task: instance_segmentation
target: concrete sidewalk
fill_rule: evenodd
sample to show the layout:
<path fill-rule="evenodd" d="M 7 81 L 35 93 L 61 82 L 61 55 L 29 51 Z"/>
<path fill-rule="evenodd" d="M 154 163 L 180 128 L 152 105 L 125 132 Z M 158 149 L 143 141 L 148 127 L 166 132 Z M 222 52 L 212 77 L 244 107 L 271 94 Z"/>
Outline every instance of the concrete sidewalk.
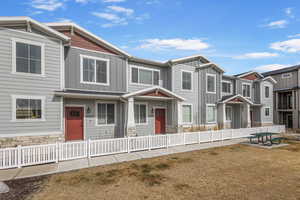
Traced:
<path fill-rule="evenodd" d="M 64 172 L 86 168 L 124 162 L 137 160 L 141 159 L 150 158 L 172 154 L 192 151 L 211 148 L 231 145 L 241 143 L 246 141 L 246 139 L 235 139 L 231 140 L 209 143 L 205 143 L 181 146 L 171 147 L 167 149 L 160 149 L 148 151 L 143 151 L 127 153 L 105 156 L 96 157 L 89 159 L 87 158 L 61 162 L 57 163 L 48 164 L 32 166 L 20 168 L 4 170 L 0 170 L 0 181 L 5 181 L 7 180 L 46 175 L 57 173 Z"/>

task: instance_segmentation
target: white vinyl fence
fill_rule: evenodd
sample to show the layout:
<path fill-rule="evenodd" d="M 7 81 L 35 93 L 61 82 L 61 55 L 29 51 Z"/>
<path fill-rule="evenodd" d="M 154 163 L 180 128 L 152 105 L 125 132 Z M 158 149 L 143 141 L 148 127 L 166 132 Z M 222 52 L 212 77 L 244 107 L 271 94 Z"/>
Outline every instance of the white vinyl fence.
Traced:
<path fill-rule="evenodd" d="M 267 127 L 262 127 L 238 129 L 227 129 L 215 131 L 207 131 L 158 135 L 145 136 L 141 137 L 120 138 L 101 140 L 92 140 L 41 145 L 23 146 L 19 146 L 15 148 L 10 148 L 0 149 L 0 169 L 4 169 L 35 165 L 62 161 L 76 159 L 85 158 L 130 152 L 147 150 L 171 147 L 181 145 L 193 144 L 227 140 L 231 139 L 248 137 L 251 133 L 269 132 L 280 133 L 285 132 L 285 126 L 269 126 Z"/>

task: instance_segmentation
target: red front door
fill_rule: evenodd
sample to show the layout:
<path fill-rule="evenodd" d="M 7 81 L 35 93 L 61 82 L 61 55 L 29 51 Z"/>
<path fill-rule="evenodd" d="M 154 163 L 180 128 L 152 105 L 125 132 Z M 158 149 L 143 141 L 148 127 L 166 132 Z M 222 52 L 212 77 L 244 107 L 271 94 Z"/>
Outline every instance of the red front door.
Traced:
<path fill-rule="evenodd" d="M 158 134 L 165 133 L 166 131 L 165 127 L 166 125 L 165 109 L 156 109 L 155 112 L 155 133 Z"/>
<path fill-rule="evenodd" d="M 75 140 L 82 140 L 84 139 L 83 135 L 84 125 L 84 111 L 83 107 L 66 107 L 65 110 L 65 137 L 66 141 Z"/>

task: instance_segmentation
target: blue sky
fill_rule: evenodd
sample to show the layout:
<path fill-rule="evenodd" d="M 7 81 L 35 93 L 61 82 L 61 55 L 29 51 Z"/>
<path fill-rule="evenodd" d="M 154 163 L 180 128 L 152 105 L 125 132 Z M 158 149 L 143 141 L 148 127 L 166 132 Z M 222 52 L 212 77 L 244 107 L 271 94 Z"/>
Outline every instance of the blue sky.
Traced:
<path fill-rule="evenodd" d="M 225 69 L 228 74 L 233 74 L 255 69 L 259 71 L 275 69 L 300 63 L 300 2 L 288 0 L 228 0 L 224 1 L 218 0 L 21 0 L 8 0 L 0 8 L 0 13 L 4 16 L 29 16 L 41 22 L 71 21 L 76 23 L 133 55 L 139 57 L 161 61 L 190 55 L 201 54 Z"/>

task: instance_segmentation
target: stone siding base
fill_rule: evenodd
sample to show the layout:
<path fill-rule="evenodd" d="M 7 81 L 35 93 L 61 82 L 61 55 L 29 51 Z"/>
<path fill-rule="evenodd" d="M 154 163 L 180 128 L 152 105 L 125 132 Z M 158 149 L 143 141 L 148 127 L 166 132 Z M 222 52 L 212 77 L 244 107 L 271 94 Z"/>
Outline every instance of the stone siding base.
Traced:
<path fill-rule="evenodd" d="M 16 147 L 16 146 L 20 145 L 25 146 L 34 145 L 47 144 L 59 142 L 63 142 L 65 141 L 64 136 L 63 134 L 57 134 L 55 135 L 37 136 L 24 136 L 12 137 L 0 138 L 0 148 Z"/>

